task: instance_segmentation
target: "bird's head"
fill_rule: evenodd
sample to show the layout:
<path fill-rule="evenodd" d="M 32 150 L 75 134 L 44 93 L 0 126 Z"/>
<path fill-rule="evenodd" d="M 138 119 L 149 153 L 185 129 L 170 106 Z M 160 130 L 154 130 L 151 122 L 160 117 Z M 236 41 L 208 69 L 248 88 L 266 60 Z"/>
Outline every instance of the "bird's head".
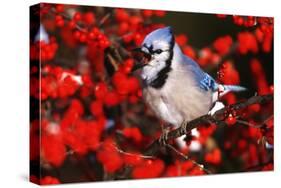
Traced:
<path fill-rule="evenodd" d="M 141 68 L 142 68 L 142 75 L 141 73 L 142 78 L 148 82 L 148 84 L 156 79 L 160 76 L 162 75 L 166 75 L 166 73 L 168 73 L 171 68 L 171 63 L 173 56 L 173 50 L 175 43 L 175 41 L 173 33 L 171 27 L 164 27 L 166 28 L 161 28 L 154 31 L 153 31 L 146 36 L 141 46 L 140 47 L 135 49 L 135 51 L 141 52 L 143 58 L 140 64 L 139 64 L 135 67 L 136 69 Z"/>

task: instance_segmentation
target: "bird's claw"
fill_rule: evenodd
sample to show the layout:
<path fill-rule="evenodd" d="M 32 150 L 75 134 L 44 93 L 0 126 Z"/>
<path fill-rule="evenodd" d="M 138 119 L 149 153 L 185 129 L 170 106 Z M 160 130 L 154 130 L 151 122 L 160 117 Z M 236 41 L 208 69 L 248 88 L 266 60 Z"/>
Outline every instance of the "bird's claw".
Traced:
<path fill-rule="evenodd" d="M 168 130 L 163 130 L 162 134 L 159 139 L 159 142 L 161 146 L 166 146 L 167 145 L 168 137 L 168 132 L 169 134 Z"/>
<path fill-rule="evenodd" d="M 180 131 L 182 135 L 186 135 L 187 133 L 186 129 L 187 123 L 186 121 L 183 121 L 180 127 Z"/>

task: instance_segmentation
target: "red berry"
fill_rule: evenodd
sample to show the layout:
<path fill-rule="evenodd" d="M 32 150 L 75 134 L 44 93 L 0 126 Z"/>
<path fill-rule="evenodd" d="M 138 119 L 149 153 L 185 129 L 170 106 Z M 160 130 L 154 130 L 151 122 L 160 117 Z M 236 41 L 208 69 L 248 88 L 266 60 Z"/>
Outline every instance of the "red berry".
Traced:
<path fill-rule="evenodd" d="M 101 82 L 97 84 L 94 91 L 95 97 L 98 99 L 104 99 L 104 98 L 106 95 L 108 91 L 107 85 L 103 82 Z"/>
<path fill-rule="evenodd" d="M 91 32 L 88 33 L 88 37 L 91 41 L 92 40 L 95 38 L 95 33 L 91 31 Z"/>
<path fill-rule="evenodd" d="M 64 5 L 60 4 L 57 4 L 55 7 L 56 11 L 59 12 L 63 12 L 64 10 Z"/>
<path fill-rule="evenodd" d="M 60 184 L 60 182 L 57 178 L 49 176 L 45 176 L 45 177 L 40 179 L 40 185 L 47 185 L 56 184 Z"/>
<path fill-rule="evenodd" d="M 166 12 L 161 10 L 155 10 L 154 13 L 156 16 L 161 17 L 165 16 Z"/>
<path fill-rule="evenodd" d="M 123 71 L 127 74 L 129 74 L 130 73 L 132 69 L 134 64 L 133 59 L 128 59 L 124 62 Z"/>
<path fill-rule="evenodd" d="M 234 125 L 236 122 L 236 118 L 232 116 L 234 115 L 230 114 L 229 115 L 226 120 L 227 124 L 230 125 Z"/>
<path fill-rule="evenodd" d="M 153 11 L 151 10 L 143 10 L 142 12 L 145 17 L 151 17 L 153 15 Z"/>
<path fill-rule="evenodd" d="M 274 86 L 272 84 L 270 87 L 270 93 L 273 93 L 274 91 Z"/>
<path fill-rule="evenodd" d="M 80 38 L 79 36 L 79 41 L 83 43 L 86 42 L 87 38 L 87 35 L 85 33 L 81 33 Z"/>
<path fill-rule="evenodd" d="M 95 116 L 97 117 L 98 116 L 102 116 L 103 114 L 103 103 L 100 101 L 93 101 L 90 106 L 91 113 Z"/>
<path fill-rule="evenodd" d="M 82 13 L 76 12 L 73 17 L 74 20 L 76 21 L 80 21 L 82 17 L 81 14 Z"/>
<path fill-rule="evenodd" d="M 95 15 L 91 12 L 87 12 L 83 15 L 83 19 L 86 24 L 90 25 L 95 23 Z"/>
<path fill-rule="evenodd" d="M 110 107 L 118 105 L 120 101 L 119 96 L 116 92 L 112 91 L 110 93 L 109 91 L 105 97 L 104 101 L 107 106 Z"/>
<path fill-rule="evenodd" d="M 137 143 L 141 141 L 142 139 L 142 134 L 138 128 L 136 127 L 132 127 L 130 128 L 125 128 L 123 131 L 123 135 L 127 138 L 132 139 L 133 141 Z"/>
<path fill-rule="evenodd" d="M 186 36 L 187 35 L 181 34 L 179 35 L 177 35 L 176 38 L 176 42 L 181 46 L 187 45 L 186 44 L 188 40 Z"/>
<path fill-rule="evenodd" d="M 76 25 L 76 22 L 74 20 L 70 20 L 72 21 L 69 21 L 68 26 L 72 29 L 74 29 Z"/>
<path fill-rule="evenodd" d="M 129 19 L 129 15 L 126 10 L 122 9 L 116 9 L 115 12 L 115 16 L 117 21 L 121 22 L 122 21 L 127 21 Z"/>
<path fill-rule="evenodd" d="M 58 15 L 55 17 L 55 22 L 58 27 L 60 27 L 64 26 L 64 20 L 62 16 Z"/>
<path fill-rule="evenodd" d="M 121 24 L 119 24 L 118 33 L 121 35 L 125 34 L 130 28 L 129 29 L 129 25 L 128 22 L 121 22 Z"/>
<path fill-rule="evenodd" d="M 220 18 L 226 18 L 228 16 L 224 14 L 217 14 L 217 17 Z"/>
<path fill-rule="evenodd" d="M 78 40 L 80 39 L 81 33 L 80 31 L 76 30 L 76 32 L 75 30 L 73 34 L 75 39 Z"/>

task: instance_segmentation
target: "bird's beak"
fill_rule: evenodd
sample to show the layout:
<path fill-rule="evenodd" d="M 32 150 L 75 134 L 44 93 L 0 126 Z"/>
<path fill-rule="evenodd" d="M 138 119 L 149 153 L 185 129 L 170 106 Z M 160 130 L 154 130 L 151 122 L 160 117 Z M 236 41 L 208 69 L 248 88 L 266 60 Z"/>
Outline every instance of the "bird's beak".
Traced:
<path fill-rule="evenodd" d="M 132 70 L 133 71 L 135 71 L 141 68 L 142 68 L 147 65 L 151 58 L 151 54 L 146 52 L 142 50 L 143 49 L 139 47 L 134 49 L 131 51 L 138 53 L 140 53 L 142 58 L 141 57 L 141 61 L 140 62 L 135 64 Z"/>
<path fill-rule="evenodd" d="M 132 72 L 134 72 L 144 67 L 145 65 L 146 67 L 146 64 L 139 62 L 137 63 L 135 63 L 132 69 Z"/>

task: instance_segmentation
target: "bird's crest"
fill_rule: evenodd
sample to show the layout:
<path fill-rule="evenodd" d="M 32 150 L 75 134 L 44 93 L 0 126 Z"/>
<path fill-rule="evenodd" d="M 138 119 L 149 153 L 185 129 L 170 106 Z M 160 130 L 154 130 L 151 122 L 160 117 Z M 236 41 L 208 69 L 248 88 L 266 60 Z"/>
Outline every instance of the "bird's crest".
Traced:
<path fill-rule="evenodd" d="M 145 38 L 142 44 L 143 45 L 148 46 L 146 47 L 151 47 L 153 44 L 153 42 L 158 41 L 160 42 L 161 41 L 165 42 L 170 43 L 174 40 L 173 32 L 171 27 L 164 27 L 166 28 L 161 28 L 154 31 L 148 34 Z"/>

